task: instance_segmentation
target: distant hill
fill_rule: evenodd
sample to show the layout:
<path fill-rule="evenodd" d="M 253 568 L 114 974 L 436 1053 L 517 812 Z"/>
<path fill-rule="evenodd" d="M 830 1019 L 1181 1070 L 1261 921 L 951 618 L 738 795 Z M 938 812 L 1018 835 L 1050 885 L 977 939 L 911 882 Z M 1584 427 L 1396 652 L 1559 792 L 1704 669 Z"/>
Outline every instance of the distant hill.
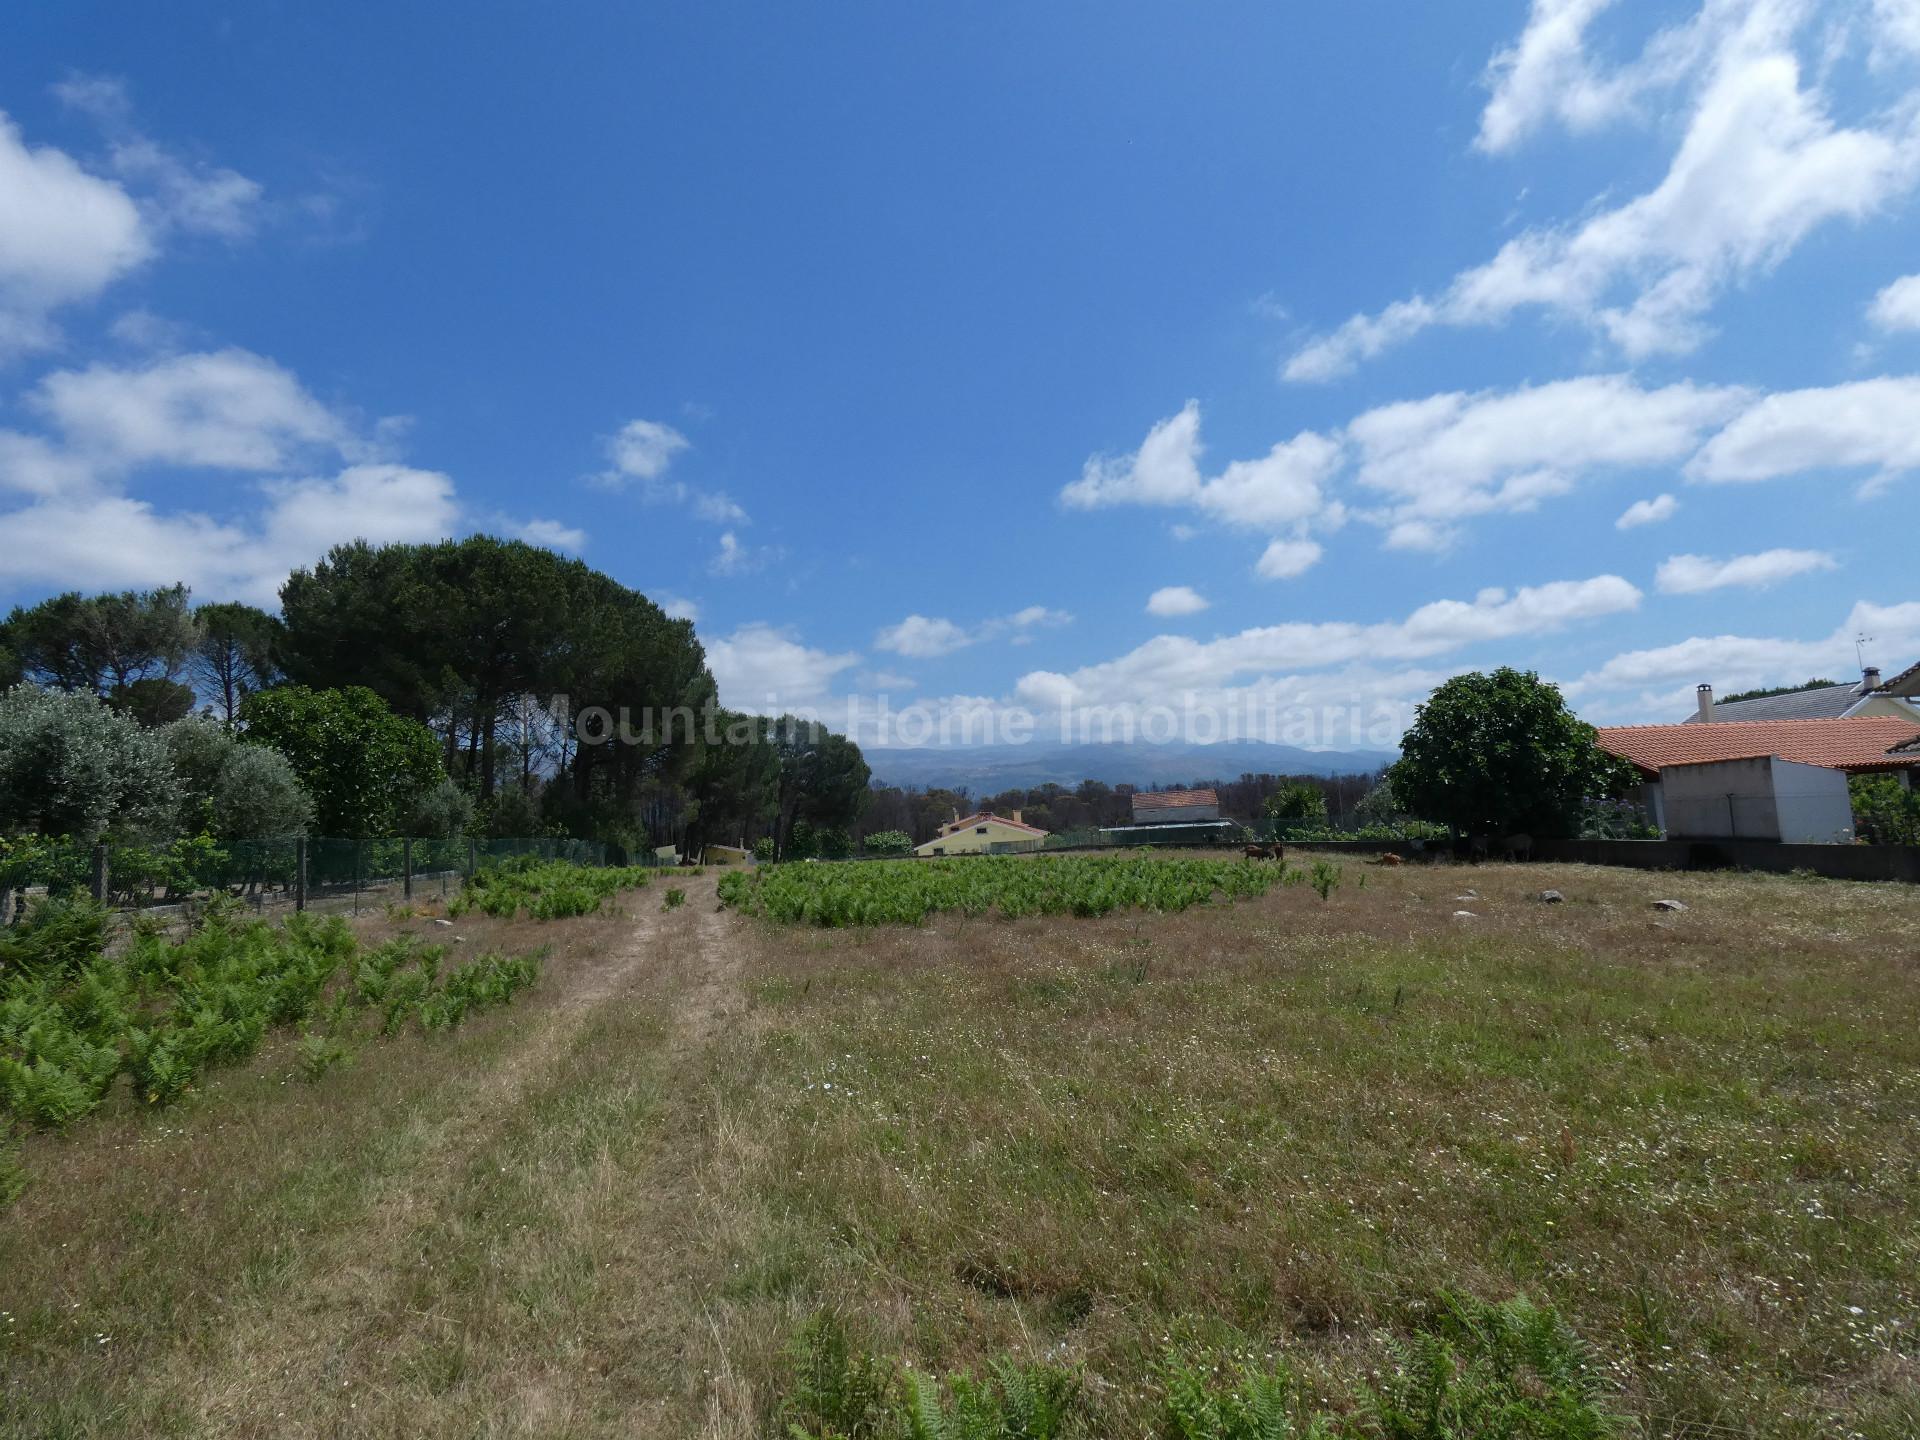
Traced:
<path fill-rule="evenodd" d="M 1233 779 L 1245 773 L 1333 775 L 1372 772 L 1398 758 L 1395 753 L 1374 751 L 1318 751 L 1261 742 L 1225 742 L 1213 745 L 1135 743 L 1104 744 L 912 748 L 869 748 L 863 751 L 877 783 L 922 789 L 964 787 L 977 796 L 1053 782 L 1070 787 L 1085 779 L 1147 787 L 1210 779 Z"/>

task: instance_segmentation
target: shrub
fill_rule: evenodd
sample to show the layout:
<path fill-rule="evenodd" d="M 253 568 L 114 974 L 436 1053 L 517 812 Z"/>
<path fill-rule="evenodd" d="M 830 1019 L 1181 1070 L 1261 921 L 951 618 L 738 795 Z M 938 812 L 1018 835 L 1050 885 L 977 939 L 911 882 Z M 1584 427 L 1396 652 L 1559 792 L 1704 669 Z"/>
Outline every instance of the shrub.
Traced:
<path fill-rule="evenodd" d="M 609 897 L 624 889 L 642 886 L 650 881 L 646 869 L 638 867 L 587 867 L 568 861 L 543 861 L 533 857 L 521 857 L 509 862 L 484 867 L 471 876 L 447 909 L 452 918 L 475 909 L 497 918 L 513 918 L 524 913 L 534 919 L 548 920 L 595 913 Z"/>
<path fill-rule="evenodd" d="M 1321 857 L 1313 862 L 1309 879 L 1309 883 L 1324 902 L 1329 901 L 1332 892 L 1337 889 L 1341 881 L 1341 872 L 1338 865 Z"/>
<path fill-rule="evenodd" d="M 662 910 L 669 911 L 677 908 L 685 903 L 686 897 L 685 891 L 677 887 L 667 889 L 663 899 Z"/>
<path fill-rule="evenodd" d="M 138 836 L 170 829 L 177 813 L 179 788 L 165 744 L 155 734 L 112 710 L 93 695 L 18 685 L 0 695 L 0 830 L 70 836 L 89 844 L 109 832 Z"/>
<path fill-rule="evenodd" d="M 902 831 L 890 830 L 867 835 L 863 842 L 863 848 L 867 854 L 879 856 L 903 855 L 909 853 L 913 848 L 911 836 Z"/>
<path fill-rule="evenodd" d="M 475 811 L 472 797 L 451 778 L 444 778 L 423 792 L 413 807 L 408 823 L 408 833 L 417 837 L 440 839 L 458 838 L 466 833 L 473 821 Z M 509 801 L 504 796 L 496 798 L 494 814 L 497 819 Z M 513 833 L 530 834 L 532 830 L 524 829 Z M 508 792 L 518 798 L 518 791 Z"/>

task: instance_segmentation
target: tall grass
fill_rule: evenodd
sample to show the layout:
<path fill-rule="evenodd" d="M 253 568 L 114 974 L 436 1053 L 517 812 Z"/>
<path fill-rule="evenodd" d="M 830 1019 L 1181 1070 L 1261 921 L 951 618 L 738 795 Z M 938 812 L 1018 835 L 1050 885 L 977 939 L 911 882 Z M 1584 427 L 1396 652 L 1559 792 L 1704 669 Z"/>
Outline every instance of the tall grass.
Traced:
<path fill-rule="evenodd" d="M 541 921 L 595 914 L 605 901 L 621 891 L 648 884 L 648 871 L 641 867 L 589 867 L 566 861 L 542 861 L 530 856 L 517 858 L 481 869 L 471 876 L 447 909 L 450 917 L 476 910 L 494 918 L 511 919 L 524 915 Z"/>
<path fill-rule="evenodd" d="M 0 1126 L 64 1130 L 106 1104 L 121 1076 L 138 1104 L 163 1107 L 181 1099 L 209 1069 L 252 1057 L 271 1031 L 310 1023 L 323 1014 L 323 995 L 335 990 L 321 1025 L 335 1042 L 375 1019 L 379 1033 L 392 1034 L 411 1021 L 430 1031 L 451 1028 L 473 1009 L 504 1003 L 538 975 L 539 957 L 485 955 L 442 974 L 443 950 L 407 937 L 364 951 L 341 918 L 296 914 L 280 925 L 241 920 L 233 906 L 215 904 L 185 940 L 171 941 L 155 927 L 141 927 L 119 953 L 105 953 L 106 911 L 88 899 L 62 898 L 39 901 L 20 925 L 0 936 Z"/>
<path fill-rule="evenodd" d="M 1217 859 L 1175 859 L 1130 854 L 1124 857 L 996 858 L 788 865 L 722 875 L 717 889 L 722 904 L 776 921 L 831 927 L 921 923 L 938 911 L 956 911 L 972 916 L 995 911 L 1008 918 L 1036 915 L 1101 916 L 1123 908 L 1172 913 L 1210 902 L 1216 895 L 1231 900 L 1260 895 L 1281 878 L 1284 868 Z"/>

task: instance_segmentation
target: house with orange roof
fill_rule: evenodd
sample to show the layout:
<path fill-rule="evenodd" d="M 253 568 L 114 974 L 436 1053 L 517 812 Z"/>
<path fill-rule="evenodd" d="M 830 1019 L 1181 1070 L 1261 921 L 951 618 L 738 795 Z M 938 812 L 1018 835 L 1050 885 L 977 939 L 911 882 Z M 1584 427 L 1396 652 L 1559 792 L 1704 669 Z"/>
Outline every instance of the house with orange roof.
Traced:
<path fill-rule="evenodd" d="M 1597 731 L 1596 744 L 1633 764 L 1642 776 L 1642 798 L 1652 823 L 1671 838 L 1773 839 L 1793 843 L 1850 842 L 1853 834 L 1847 778 L 1857 774 L 1892 774 L 1911 787 L 1915 767 L 1920 765 L 1920 725 L 1898 715 L 1609 727 Z"/>
<path fill-rule="evenodd" d="M 1017 852 L 1039 848 L 1049 832 L 1025 823 L 1020 810 L 1015 810 L 1010 818 L 983 811 L 957 818 L 941 827 L 939 835 L 915 848 L 915 854 L 923 857 Z"/>

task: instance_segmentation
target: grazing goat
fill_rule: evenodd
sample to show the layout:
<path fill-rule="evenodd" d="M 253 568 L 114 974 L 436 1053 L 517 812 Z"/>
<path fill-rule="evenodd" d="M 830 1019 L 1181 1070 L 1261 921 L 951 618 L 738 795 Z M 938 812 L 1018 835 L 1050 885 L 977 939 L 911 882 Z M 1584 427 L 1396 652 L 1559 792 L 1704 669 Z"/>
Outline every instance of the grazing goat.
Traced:
<path fill-rule="evenodd" d="M 1470 836 L 1468 843 L 1468 857 L 1471 862 L 1478 863 L 1489 858 L 1491 843 L 1491 836 L 1484 834 Z"/>
<path fill-rule="evenodd" d="M 1271 844 L 1261 843 L 1247 844 L 1244 848 L 1245 857 L 1249 859 L 1284 859 L 1284 845 L 1276 842 Z"/>
<path fill-rule="evenodd" d="M 1531 861 L 1533 846 L 1532 836 L 1525 834 L 1514 834 L 1504 838 L 1502 845 L 1504 858 L 1509 861 Z"/>

